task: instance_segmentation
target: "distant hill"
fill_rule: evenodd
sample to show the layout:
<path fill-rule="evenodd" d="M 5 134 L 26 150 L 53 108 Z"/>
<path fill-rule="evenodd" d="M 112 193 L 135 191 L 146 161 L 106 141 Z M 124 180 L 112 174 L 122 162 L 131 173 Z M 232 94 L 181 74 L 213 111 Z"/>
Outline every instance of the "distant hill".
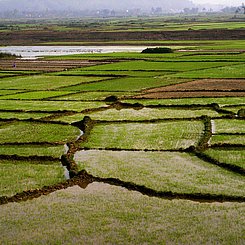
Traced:
<path fill-rule="evenodd" d="M 161 7 L 164 11 L 177 10 L 181 10 L 184 8 L 190 8 L 195 6 L 190 0 L 170 0 L 172 1 L 166 0 L 0 0 L 0 11 L 16 10 L 21 11 L 48 11 L 46 10 L 54 11 L 54 10 L 58 11 L 69 10 L 73 11 L 84 10 L 109 9 L 120 10 L 138 8 L 145 9 L 149 9 L 153 7 Z"/>

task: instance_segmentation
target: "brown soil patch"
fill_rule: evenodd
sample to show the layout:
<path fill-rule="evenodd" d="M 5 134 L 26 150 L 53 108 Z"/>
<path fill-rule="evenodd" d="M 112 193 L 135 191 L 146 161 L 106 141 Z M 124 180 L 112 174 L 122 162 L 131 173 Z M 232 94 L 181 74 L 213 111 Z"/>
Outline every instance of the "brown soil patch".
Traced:
<path fill-rule="evenodd" d="M 46 42 L 101 42 L 105 43 L 105 41 L 135 41 L 139 40 L 143 41 L 152 40 L 216 40 L 242 40 L 245 38 L 245 34 L 244 30 L 240 29 L 235 30 L 221 29 L 215 29 L 213 30 L 199 30 L 177 31 L 115 31 L 111 32 L 97 31 L 80 31 L 76 30 L 64 31 L 42 30 L 27 30 L 6 32 L 2 32 L 0 36 L 0 45 L 23 45 L 24 42 L 26 46 L 35 44 L 38 45 L 42 44 Z"/>
<path fill-rule="evenodd" d="M 77 68 L 94 65 L 108 63 L 108 62 L 95 61 L 83 60 L 31 60 L 26 60 L 22 59 L 24 60 L 1 60 L 0 69 L 0 70 L 4 70 L 11 71 L 11 70 L 20 71 L 60 71 L 67 70 L 65 69 Z M 13 67 L 13 63 L 15 63 L 16 67 Z"/>
<path fill-rule="evenodd" d="M 199 92 L 193 91 L 195 92 L 161 92 L 146 94 L 139 96 L 134 97 L 134 98 L 145 99 L 143 98 L 150 99 L 154 99 L 173 98 L 188 98 L 207 97 L 245 97 L 245 92 L 207 92 L 203 91 Z"/>
<path fill-rule="evenodd" d="M 197 80 L 180 84 L 176 84 L 174 85 L 151 89 L 150 90 L 146 90 L 146 92 L 154 92 L 173 91 L 186 91 L 184 90 L 193 91 L 207 91 L 220 90 L 224 91 L 239 90 L 245 90 L 245 79 L 204 79 L 200 80 Z"/>
<path fill-rule="evenodd" d="M 245 79 L 204 79 L 200 80 L 195 80 L 190 82 L 162 87 L 146 90 L 143 91 L 144 94 L 133 97 L 135 98 L 186 98 L 191 97 L 189 98 L 198 97 L 226 97 L 236 96 L 241 97 L 245 96 Z"/>

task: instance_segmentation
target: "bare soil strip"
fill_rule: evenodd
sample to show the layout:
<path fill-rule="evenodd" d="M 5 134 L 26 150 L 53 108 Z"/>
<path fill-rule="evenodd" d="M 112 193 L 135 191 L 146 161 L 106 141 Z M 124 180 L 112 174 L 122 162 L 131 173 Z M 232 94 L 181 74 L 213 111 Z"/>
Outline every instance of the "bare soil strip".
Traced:
<path fill-rule="evenodd" d="M 39 71 L 50 72 L 68 70 L 68 69 L 84 67 L 100 64 L 106 64 L 111 62 L 100 61 L 80 60 L 47 60 L 49 61 L 43 60 L 20 60 L 22 59 L 14 60 L 9 59 L 7 60 L 1 60 L 0 69 L 0 70 L 11 71 Z M 13 63 L 15 63 L 15 67 L 13 67 Z"/>
<path fill-rule="evenodd" d="M 69 42 L 103 42 L 104 45 L 106 42 L 121 41 L 133 41 L 137 42 L 137 41 L 174 40 L 241 40 L 245 39 L 245 35 L 244 30 L 240 29 L 229 30 L 229 29 L 212 29 L 210 30 L 186 30 L 180 31 L 115 31 L 111 32 L 95 31 L 89 31 L 69 30 L 69 32 L 65 31 L 41 30 L 27 30 L 6 32 L 2 32 L 0 36 L 0 45 L 23 45 L 24 42 L 26 46 L 27 45 L 38 45 L 42 44 L 46 42 L 68 42 L 69 46 Z"/>
<path fill-rule="evenodd" d="M 222 92 L 208 91 L 202 91 L 196 92 L 198 91 L 190 92 L 181 91 L 173 92 L 169 92 L 165 91 L 167 92 L 157 92 L 151 93 L 135 96 L 132 98 L 141 99 L 156 99 L 175 98 L 192 98 L 211 97 L 245 97 L 245 92 L 230 92 L 226 91 Z"/>
<path fill-rule="evenodd" d="M 29 161 L 30 163 L 37 161 L 44 165 L 48 163 L 46 162 L 55 162 L 60 161 L 60 158 L 58 158 L 50 156 L 27 156 L 11 155 L 6 155 L 0 154 L 0 159 L 3 160 L 10 160 L 25 161 Z"/>
<path fill-rule="evenodd" d="M 155 88 L 151 89 L 143 90 L 141 95 L 134 96 L 133 98 L 155 99 L 168 98 L 183 98 L 206 97 L 245 97 L 245 79 L 201 79 L 199 80 L 195 80 L 190 82 Z"/>
<path fill-rule="evenodd" d="M 167 86 L 158 88 L 155 88 L 146 90 L 144 91 L 148 93 L 155 92 L 167 92 L 188 91 L 216 91 L 214 90 L 223 91 L 229 91 L 234 90 L 241 91 L 245 90 L 245 79 L 203 79 L 199 80 L 196 80 L 184 83 Z"/>

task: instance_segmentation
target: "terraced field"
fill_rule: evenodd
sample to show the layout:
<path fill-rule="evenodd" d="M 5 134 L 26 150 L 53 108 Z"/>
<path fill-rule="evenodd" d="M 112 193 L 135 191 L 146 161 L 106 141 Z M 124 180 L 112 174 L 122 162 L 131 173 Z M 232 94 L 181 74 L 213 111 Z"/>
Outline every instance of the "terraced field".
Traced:
<path fill-rule="evenodd" d="M 3 76 L 0 80 L 0 158 L 0 214 L 1 220 L 0 231 L 2 235 L 0 240 L 3 244 L 18 243 L 17 237 L 21 237 L 23 243 L 79 243 L 98 244 L 111 243 L 115 244 L 130 243 L 134 244 L 181 243 L 198 243 L 244 244 L 245 178 L 244 152 L 245 142 L 244 136 L 245 82 L 245 62 L 243 53 L 219 51 L 221 52 L 194 52 L 178 52 L 168 55 L 131 54 L 125 59 L 126 54 L 117 54 L 96 55 L 96 65 L 84 61 L 89 56 L 85 55 L 80 57 L 86 66 L 77 68 L 82 64 L 76 61 L 67 71 L 65 66 L 58 72 L 38 73 L 34 67 L 25 68 L 30 74 L 22 73 L 24 66 L 17 70 L 13 76 Z M 3 74 L 12 73 L 4 68 Z"/>

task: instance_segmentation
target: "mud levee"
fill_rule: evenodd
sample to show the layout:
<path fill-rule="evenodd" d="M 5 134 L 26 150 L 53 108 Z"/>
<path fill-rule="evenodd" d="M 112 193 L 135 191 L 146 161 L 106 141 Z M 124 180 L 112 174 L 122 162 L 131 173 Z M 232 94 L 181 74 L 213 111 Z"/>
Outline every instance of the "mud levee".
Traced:
<path fill-rule="evenodd" d="M 22 31 L 2 32 L 0 36 L 0 45 L 23 45 L 23 43 L 29 45 L 55 41 L 56 42 L 95 42 L 118 41 L 136 41 L 167 40 L 245 40 L 245 31 L 241 29 L 235 30 L 231 30 L 217 29 L 215 30 L 199 30 L 177 31 L 145 31 L 133 32 L 131 31 L 99 32 L 65 31 L 64 32 L 58 31 L 42 31 L 38 30 L 26 31 Z"/>

